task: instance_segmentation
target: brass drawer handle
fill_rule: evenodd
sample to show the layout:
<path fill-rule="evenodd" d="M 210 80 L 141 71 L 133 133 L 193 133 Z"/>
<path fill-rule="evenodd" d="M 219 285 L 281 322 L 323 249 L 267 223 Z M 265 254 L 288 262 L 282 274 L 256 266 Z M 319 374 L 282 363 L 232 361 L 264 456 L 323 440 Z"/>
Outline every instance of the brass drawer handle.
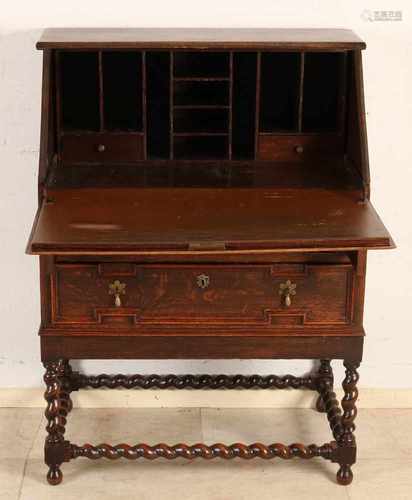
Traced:
<path fill-rule="evenodd" d="M 120 295 L 125 295 L 126 291 L 126 285 L 125 283 L 121 283 L 119 280 L 115 280 L 114 282 L 109 285 L 109 295 L 114 295 L 115 297 L 115 306 L 117 307 L 121 307 L 122 305 Z"/>
<path fill-rule="evenodd" d="M 210 277 L 207 275 L 203 274 L 196 276 L 196 282 L 198 287 L 202 289 L 206 289 L 209 286 L 210 282 Z"/>
<path fill-rule="evenodd" d="M 97 149 L 98 152 L 101 153 L 105 152 L 106 150 L 106 146 L 103 144 L 98 144 Z"/>
<path fill-rule="evenodd" d="M 284 299 L 284 304 L 286 307 L 290 307 L 292 302 L 292 301 L 291 297 L 295 295 L 296 295 L 296 289 L 297 285 L 293 283 L 289 280 L 288 279 L 285 283 L 281 283 L 279 287 L 279 295 L 281 295 Z"/>

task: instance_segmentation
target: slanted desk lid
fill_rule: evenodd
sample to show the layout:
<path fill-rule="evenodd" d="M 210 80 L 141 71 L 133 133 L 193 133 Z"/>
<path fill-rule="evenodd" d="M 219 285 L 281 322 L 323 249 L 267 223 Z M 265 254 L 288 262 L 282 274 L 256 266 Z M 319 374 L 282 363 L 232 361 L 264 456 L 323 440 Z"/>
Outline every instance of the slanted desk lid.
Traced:
<path fill-rule="evenodd" d="M 353 191 L 333 191 L 318 189 L 256 189 L 154 188 L 87 189 L 69 189 L 48 193 L 52 200 L 44 203 L 40 210 L 28 244 L 28 252 L 34 254 L 130 254 L 142 252 L 199 251 L 217 251 L 312 250 L 374 248 L 392 248 L 394 243 L 369 201 L 361 203 Z"/>

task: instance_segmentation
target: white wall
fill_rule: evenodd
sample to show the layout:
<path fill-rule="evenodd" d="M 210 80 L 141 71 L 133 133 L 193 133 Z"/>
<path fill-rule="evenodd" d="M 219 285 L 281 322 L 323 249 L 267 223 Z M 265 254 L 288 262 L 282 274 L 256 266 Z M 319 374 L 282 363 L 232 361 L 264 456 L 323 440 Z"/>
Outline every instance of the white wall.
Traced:
<path fill-rule="evenodd" d="M 158 27 L 343 27 L 355 30 L 369 45 L 364 55 L 366 100 L 372 181 L 372 199 L 399 247 L 396 251 L 370 252 L 365 321 L 367 333 L 365 359 L 361 368 L 361 385 L 371 387 L 412 387 L 412 316 L 409 310 L 412 305 L 412 226 L 411 219 L 412 151 L 411 100 L 412 78 L 412 31 L 411 10 L 408 1 L 304 0 L 298 1 L 286 0 L 209 0 L 203 3 L 190 0 L 149 1 L 119 0 L 112 2 L 77 0 L 61 2 L 55 0 L 2 2 L 0 25 L 0 230 L 1 240 L 0 278 L 0 387 L 35 387 L 41 384 L 42 369 L 39 359 L 39 341 L 37 335 L 39 316 L 38 270 L 36 258 L 24 255 L 24 250 L 36 207 L 36 182 L 38 159 L 40 113 L 41 56 L 34 46 L 42 28 L 75 26 Z M 164 363 L 147 361 L 142 363 L 123 362 L 123 371 L 162 372 L 267 372 L 303 371 L 312 365 L 307 362 L 256 362 L 236 361 L 172 362 Z M 376 10 L 402 10 L 402 22 L 367 22 L 360 16 L 365 9 Z M 94 371 L 119 370 L 119 365 L 106 362 L 87 362 L 81 366 Z"/>

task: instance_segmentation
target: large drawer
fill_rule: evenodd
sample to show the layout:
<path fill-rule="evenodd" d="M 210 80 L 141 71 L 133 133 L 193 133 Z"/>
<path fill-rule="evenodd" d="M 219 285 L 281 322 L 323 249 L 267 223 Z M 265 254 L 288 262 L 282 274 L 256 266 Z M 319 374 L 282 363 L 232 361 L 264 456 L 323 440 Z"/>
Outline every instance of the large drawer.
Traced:
<path fill-rule="evenodd" d="M 266 265 L 150 265 L 143 265 L 125 262 L 106 263 L 57 263 L 51 276 L 51 322 L 54 326 L 97 325 L 108 327 L 138 327 L 144 325 L 179 325 L 244 326 L 269 327 L 276 325 L 287 327 L 330 325 L 346 325 L 352 323 L 353 267 L 349 264 L 309 264 L 293 263 Z"/>

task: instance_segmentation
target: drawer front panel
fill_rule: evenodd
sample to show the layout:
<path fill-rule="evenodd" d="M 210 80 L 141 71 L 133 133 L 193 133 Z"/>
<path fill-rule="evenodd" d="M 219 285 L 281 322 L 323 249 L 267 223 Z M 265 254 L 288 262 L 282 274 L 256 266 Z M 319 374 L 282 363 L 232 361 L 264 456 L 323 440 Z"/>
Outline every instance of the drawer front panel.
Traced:
<path fill-rule="evenodd" d="M 67 134 L 62 137 L 62 160 L 67 163 L 86 162 L 93 162 L 100 163 L 116 161 L 119 162 L 131 162 L 140 160 L 144 158 L 143 135 L 136 133 L 130 133 L 126 134 L 120 133 L 98 133 L 94 134 Z"/>
<path fill-rule="evenodd" d="M 57 264 L 51 278 L 51 322 L 55 325 L 100 325 L 111 327 L 150 325 L 189 325 L 258 326 L 266 327 L 275 326 L 346 325 L 352 322 L 352 302 L 353 274 L 351 265 L 322 265 L 288 264 L 264 265 L 212 265 L 198 266 L 142 265 L 122 263 L 81 264 Z M 287 299 L 288 286 L 292 286 L 291 293 Z"/>
<path fill-rule="evenodd" d="M 322 134 L 315 135 L 293 134 L 288 135 L 264 134 L 260 134 L 258 142 L 258 159 L 263 160 L 273 160 L 289 162 L 302 162 L 311 159 L 323 158 L 337 155 L 340 150 L 343 153 L 343 137 L 335 134 L 322 135 Z"/>

